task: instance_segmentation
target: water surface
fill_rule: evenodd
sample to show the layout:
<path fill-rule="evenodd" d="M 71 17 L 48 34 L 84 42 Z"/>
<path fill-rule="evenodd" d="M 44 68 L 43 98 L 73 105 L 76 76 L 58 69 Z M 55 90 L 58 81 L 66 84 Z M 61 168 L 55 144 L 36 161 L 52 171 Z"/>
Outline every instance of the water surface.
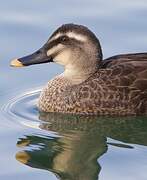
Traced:
<path fill-rule="evenodd" d="M 145 52 L 147 48 L 146 44 L 147 30 L 146 20 L 147 16 L 147 4 L 145 0 L 126 0 L 122 1 L 112 0 L 108 1 L 86 0 L 74 1 L 76 0 L 49 1 L 33 0 L 21 2 L 17 0 L 10 1 L 6 0 L 1 2 L 0 11 L 0 92 L 0 137 L 1 141 L 0 150 L 1 155 L 0 172 L 0 179 L 6 180 L 10 179 L 14 180 L 19 179 L 26 180 L 55 179 L 76 179 L 93 180 L 97 179 L 104 180 L 112 180 L 116 179 L 123 180 L 147 180 L 147 175 L 146 171 L 147 167 L 147 123 L 145 117 L 131 118 L 107 118 L 89 117 L 73 116 L 54 114 L 40 114 L 35 106 L 41 89 L 46 82 L 54 76 L 63 71 L 62 67 L 52 64 L 38 65 L 20 69 L 9 68 L 9 63 L 11 59 L 25 55 L 32 52 L 41 47 L 51 33 L 61 24 L 72 22 L 87 25 L 90 29 L 94 31 L 99 38 L 103 49 L 104 58 L 115 54 L 135 52 Z"/>

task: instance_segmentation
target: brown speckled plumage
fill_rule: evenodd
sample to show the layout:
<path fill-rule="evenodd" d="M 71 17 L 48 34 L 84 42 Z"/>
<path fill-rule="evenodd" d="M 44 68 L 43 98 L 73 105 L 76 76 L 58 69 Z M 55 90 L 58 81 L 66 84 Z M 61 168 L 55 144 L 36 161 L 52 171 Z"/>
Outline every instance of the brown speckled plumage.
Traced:
<path fill-rule="evenodd" d="M 85 26 L 73 24 L 64 24 L 55 31 L 44 45 L 44 46 L 34 53 L 28 56 L 14 60 L 11 64 L 13 66 L 25 66 L 42 63 L 53 62 L 60 64 L 64 66 L 64 73 L 49 81 L 47 85 L 43 90 L 39 98 L 38 107 L 40 111 L 51 112 L 58 112 L 78 114 L 97 115 L 115 115 L 119 116 L 132 115 L 147 115 L 147 53 L 127 54 L 115 56 L 102 60 L 102 51 L 100 43 L 96 35 Z"/>
<path fill-rule="evenodd" d="M 39 108 L 46 112 L 59 112 L 70 113 L 83 114 L 112 115 L 132 115 L 147 114 L 147 56 L 146 52 L 141 54 L 131 54 L 115 56 L 111 58 L 107 59 L 103 61 L 101 67 L 92 76 L 82 83 L 77 85 L 73 85 L 61 75 L 50 81 L 41 94 L 39 101 Z"/>

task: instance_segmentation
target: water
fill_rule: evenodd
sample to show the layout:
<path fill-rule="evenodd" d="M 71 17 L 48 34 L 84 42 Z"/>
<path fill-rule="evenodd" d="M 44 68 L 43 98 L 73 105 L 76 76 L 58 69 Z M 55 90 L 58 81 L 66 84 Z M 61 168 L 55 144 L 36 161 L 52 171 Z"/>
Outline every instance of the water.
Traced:
<path fill-rule="evenodd" d="M 147 50 L 146 46 L 147 26 L 146 22 L 147 14 L 147 5 L 145 0 L 125 0 L 123 1 L 111 0 L 107 2 L 94 0 L 68 1 L 67 0 L 48 2 L 50 1 L 33 0 L 21 2 L 17 0 L 10 1 L 6 0 L 1 2 L 0 9 L 0 113 L 0 138 L 1 142 L 0 147 L 1 158 L 0 169 L 0 179 L 4 180 L 13 179 L 32 180 L 33 178 L 37 180 L 46 179 L 52 180 L 61 179 L 71 179 L 94 180 L 99 178 L 101 180 L 112 180 L 116 179 L 123 180 L 147 180 L 147 175 L 146 171 L 147 167 L 147 123 L 145 117 L 131 118 L 104 118 L 73 116 L 68 116 L 56 114 L 39 114 L 36 107 L 36 102 L 40 91 L 44 84 L 54 76 L 63 71 L 62 67 L 52 64 L 38 65 L 30 67 L 18 69 L 9 67 L 9 63 L 11 59 L 28 54 L 41 47 L 47 39 L 50 34 L 60 25 L 64 23 L 72 22 L 86 25 L 97 34 L 100 39 L 105 57 L 111 56 L 115 54 L 134 52 L 144 52 Z"/>

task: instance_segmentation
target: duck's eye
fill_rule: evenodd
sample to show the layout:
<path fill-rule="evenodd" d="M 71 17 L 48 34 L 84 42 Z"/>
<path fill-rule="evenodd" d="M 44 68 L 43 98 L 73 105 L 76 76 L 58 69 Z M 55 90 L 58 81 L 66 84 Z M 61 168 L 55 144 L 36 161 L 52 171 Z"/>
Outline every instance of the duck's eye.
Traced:
<path fill-rule="evenodd" d="M 67 36 L 63 36 L 61 39 L 62 42 L 64 42 L 68 40 L 68 37 Z"/>

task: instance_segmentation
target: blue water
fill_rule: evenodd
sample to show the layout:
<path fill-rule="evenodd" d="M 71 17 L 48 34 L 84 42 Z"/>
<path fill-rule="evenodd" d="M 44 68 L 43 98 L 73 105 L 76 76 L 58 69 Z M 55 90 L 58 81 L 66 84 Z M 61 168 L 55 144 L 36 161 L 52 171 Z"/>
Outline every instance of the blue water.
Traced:
<path fill-rule="evenodd" d="M 52 180 L 56 179 L 93 180 L 97 179 L 104 180 L 147 180 L 147 120 L 145 117 L 131 118 L 95 118 L 71 116 L 65 116 L 54 114 L 39 114 L 36 108 L 36 103 L 41 89 L 49 79 L 63 71 L 62 67 L 54 64 L 37 65 L 35 66 L 17 69 L 9 66 L 10 60 L 19 57 L 26 55 L 41 47 L 55 29 L 62 24 L 72 22 L 86 25 L 99 37 L 103 50 L 104 58 L 117 54 L 135 52 L 147 52 L 147 44 L 146 40 L 147 34 L 147 25 L 146 21 L 147 17 L 147 4 L 145 0 L 126 0 L 122 1 L 112 0 L 106 1 L 98 0 L 79 0 L 45 1 L 38 0 L 22 1 L 16 0 L 10 1 L 6 0 L 1 2 L 0 7 L 0 141 L 1 139 L 0 148 L 1 159 L 0 168 L 0 180 L 18 179 L 25 180 L 32 180 L 33 178 L 37 180 L 47 179 Z"/>

